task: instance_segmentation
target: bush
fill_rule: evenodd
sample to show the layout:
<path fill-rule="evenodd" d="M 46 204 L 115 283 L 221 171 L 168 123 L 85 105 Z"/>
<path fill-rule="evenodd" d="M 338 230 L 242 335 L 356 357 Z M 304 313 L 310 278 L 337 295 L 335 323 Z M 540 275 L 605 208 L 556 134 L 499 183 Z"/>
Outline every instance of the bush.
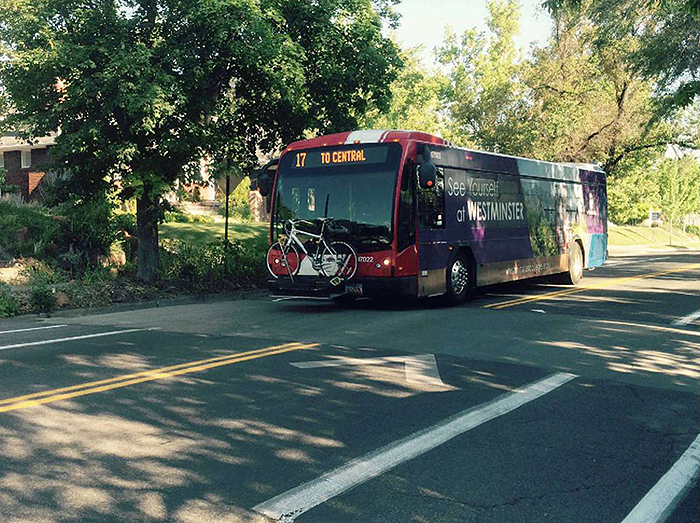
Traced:
<path fill-rule="evenodd" d="M 698 237 L 700 237 L 700 226 L 694 225 L 686 225 L 685 229 L 687 234 L 692 235 Z"/>
<path fill-rule="evenodd" d="M 178 223 L 214 223 L 215 221 L 211 216 L 195 214 L 191 214 L 183 212 L 177 211 L 166 211 L 164 214 L 164 222 L 167 223 L 175 222 Z"/>
<path fill-rule="evenodd" d="M 81 273 L 87 266 L 94 265 L 103 257 L 109 256 L 111 246 L 118 237 L 118 230 L 116 222 L 112 215 L 112 204 L 107 197 L 100 197 L 87 202 L 73 201 L 62 204 L 55 210 L 51 210 L 39 204 L 33 203 L 22 203 L 14 199 L 0 199 L 0 244 L 15 257 L 30 257 L 54 263 L 77 274 Z"/>
<path fill-rule="evenodd" d="M 195 288 L 202 289 L 218 288 L 218 284 L 226 284 L 237 286 L 257 284 L 262 280 L 265 272 L 264 264 L 265 252 L 255 247 L 246 247 L 237 242 L 229 242 L 228 246 L 222 241 L 199 246 L 177 240 L 164 240 L 162 244 L 161 261 L 161 273 L 165 278 L 187 282 Z"/>
<path fill-rule="evenodd" d="M 73 201 L 62 204 L 59 208 L 65 217 L 61 229 L 61 240 L 64 252 L 71 250 L 82 255 L 82 260 L 74 259 L 72 263 L 81 262 L 78 266 L 81 270 L 90 265 L 95 265 L 102 258 L 109 256 L 111 245 L 118 239 L 118 231 L 113 213 L 113 204 L 107 196 L 102 195 L 88 201 Z"/>
<path fill-rule="evenodd" d="M 137 220 L 135 214 L 122 212 L 116 212 L 113 216 L 114 225 L 118 233 L 124 235 L 124 232 L 130 236 L 137 236 Z"/>
<path fill-rule="evenodd" d="M 16 315 L 18 311 L 18 305 L 17 301 L 13 295 L 8 285 L 0 281 L 0 317 L 8 317 Z"/>
<path fill-rule="evenodd" d="M 47 285 L 39 285 L 41 286 L 32 287 L 30 293 L 30 302 L 35 312 L 42 313 L 48 313 L 54 311 L 57 307 L 57 299 L 55 293 L 55 288 Z"/>
<path fill-rule="evenodd" d="M 62 269 L 53 267 L 49 264 L 38 260 L 30 259 L 25 261 L 25 267 L 20 271 L 20 276 L 24 278 L 30 287 L 52 286 L 66 282 L 70 279 L 69 273 Z"/>
<path fill-rule="evenodd" d="M 10 185 L 6 184 L 6 176 L 7 172 L 4 168 L 0 168 L 0 197 L 4 194 L 19 194 L 19 187 L 14 185 Z"/>
<path fill-rule="evenodd" d="M 59 244 L 61 226 L 60 221 L 44 206 L 34 203 L 22 203 L 20 199 L 10 198 L 3 198 L 0 202 L 0 244 L 15 257 L 27 257 L 50 258 L 55 255 L 55 246 Z"/>

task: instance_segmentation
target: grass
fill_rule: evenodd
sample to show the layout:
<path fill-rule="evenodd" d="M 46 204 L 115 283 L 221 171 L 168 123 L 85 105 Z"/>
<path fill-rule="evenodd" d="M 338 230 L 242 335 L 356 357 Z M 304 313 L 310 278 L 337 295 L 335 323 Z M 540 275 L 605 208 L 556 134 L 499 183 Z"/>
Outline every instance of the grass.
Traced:
<path fill-rule="evenodd" d="M 609 244 L 617 246 L 650 245 L 658 245 L 659 247 L 671 245 L 676 246 L 683 246 L 698 245 L 699 238 L 689 234 L 684 237 L 682 228 L 674 227 L 672 239 L 670 233 L 670 227 L 665 226 L 661 227 L 629 226 L 619 226 L 617 227 L 609 227 L 608 231 L 609 235 Z"/>
<path fill-rule="evenodd" d="M 224 222 L 206 223 L 178 223 L 172 222 L 159 225 L 159 237 L 164 238 L 181 240 L 197 246 L 202 246 L 208 243 L 218 241 L 224 238 L 225 226 Z M 267 249 L 269 225 L 265 223 L 254 223 L 229 223 L 229 241 L 238 241 L 244 244 L 252 244 Z"/>

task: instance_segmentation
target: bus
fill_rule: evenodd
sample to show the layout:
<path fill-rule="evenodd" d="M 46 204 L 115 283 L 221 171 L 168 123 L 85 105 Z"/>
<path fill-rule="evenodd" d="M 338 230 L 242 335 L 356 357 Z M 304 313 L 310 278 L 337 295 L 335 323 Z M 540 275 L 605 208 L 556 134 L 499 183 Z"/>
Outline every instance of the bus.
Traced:
<path fill-rule="evenodd" d="M 553 163 L 457 147 L 439 137 L 422 132 L 390 130 L 369 130 L 339 133 L 291 143 L 257 180 L 258 190 L 267 197 L 270 211 L 270 244 L 285 236 L 285 222 L 301 220 L 317 232 L 324 218 L 332 218 L 338 229 L 337 238 L 353 246 L 357 254 L 357 268 L 351 280 L 329 279 L 303 259 L 297 276 L 287 275 L 284 268 L 271 269 L 268 285 L 272 295 L 337 297 L 346 296 L 384 297 L 389 296 L 428 297 L 442 295 L 452 304 L 462 303 L 472 297 L 477 287 L 559 273 L 568 284 L 577 285 L 585 270 L 601 266 L 607 259 L 607 208 L 606 175 L 599 167 L 587 164 Z"/>

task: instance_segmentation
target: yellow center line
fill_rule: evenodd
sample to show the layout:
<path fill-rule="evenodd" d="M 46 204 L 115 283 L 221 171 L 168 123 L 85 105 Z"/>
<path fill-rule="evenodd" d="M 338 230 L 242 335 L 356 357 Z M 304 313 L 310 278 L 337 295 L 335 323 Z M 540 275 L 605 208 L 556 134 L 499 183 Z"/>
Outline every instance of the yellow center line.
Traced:
<path fill-rule="evenodd" d="M 0 413 L 21 409 L 43 404 L 111 390 L 149 381 L 164 379 L 217 367 L 280 354 L 293 351 L 314 348 L 319 344 L 288 343 L 282 345 L 219 357 L 202 360 L 121 376 L 114 378 L 46 391 L 39 393 L 12 398 L 0 401 Z"/>
<path fill-rule="evenodd" d="M 494 303 L 483 306 L 483 308 L 501 309 L 517 305 L 556 298 L 562 296 L 583 292 L 590 290 L 615 286 L 629 281 L 646 279 L 678 272 L 700 268 L 700 264 L 689 264 L 678 268 L 654 273 L 636 276 L 617 278 L 588 286 L 562 290 L 535 296 L 529 296 L 517 298 L 509 301 Z"/>

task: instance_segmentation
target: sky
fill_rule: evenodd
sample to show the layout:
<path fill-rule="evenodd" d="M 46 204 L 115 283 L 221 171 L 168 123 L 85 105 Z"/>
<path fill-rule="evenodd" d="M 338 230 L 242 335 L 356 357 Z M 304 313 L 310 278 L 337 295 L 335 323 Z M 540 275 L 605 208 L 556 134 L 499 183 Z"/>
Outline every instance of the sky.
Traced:
<path fill-rule="evenodd" d="M 485 31 L 488 12 L 486 8 L 486 0 L 404 0 L 394 9 L 402 15 L 400 26 L 395 32 L 397 40 L 405 47 L 424 46 L 422 56 L 425 66 L 434 67 L 433 48 L 442 43 L 445 26 L 449 25 L 456 34 L 462 34 L 466 29 L 475 28 L 479 31 Z M 540 8 L 542 0 L 521 0 L 521 33 L 516 43 L 527 52 L 530 42 L 544 43 L 551 33 L 551 23 L 548 14 Z"/>

